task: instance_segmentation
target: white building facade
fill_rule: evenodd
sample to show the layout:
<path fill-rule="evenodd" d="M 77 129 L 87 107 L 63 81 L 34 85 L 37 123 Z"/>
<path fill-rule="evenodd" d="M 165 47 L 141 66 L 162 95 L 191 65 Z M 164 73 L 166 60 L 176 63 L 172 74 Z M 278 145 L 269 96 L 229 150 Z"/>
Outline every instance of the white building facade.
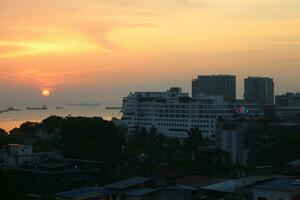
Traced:
<path fill-rule="evenodd" d="M 254 118 L 263 114 L 256 104 L 246 104 L 241 102 L 233 103 L 228 103 L 224 102 L 222 96 L 209 96 L 199 95 L 195 98 L 191 98 L 188 93 L 183 93 L 181 88 L 172 88 L 165 92 L 138 92 L 132 93 L 123 99 L 123 105 L 122 110 L 123 114 L 122 118 L 122 122 L 127 125 L 130 129 L 134 129 L 144 127 L 149 130 L 155 128 L 158 133 L 162 133 L 169 137 L 184 138 L 188 137 L 188 131 L 194 128 L 199 128 L 204 136 L 212 136 L 216 130 L 216 123 L 218 118 L 231 119 L 240 114 L 250 118 Z"/>

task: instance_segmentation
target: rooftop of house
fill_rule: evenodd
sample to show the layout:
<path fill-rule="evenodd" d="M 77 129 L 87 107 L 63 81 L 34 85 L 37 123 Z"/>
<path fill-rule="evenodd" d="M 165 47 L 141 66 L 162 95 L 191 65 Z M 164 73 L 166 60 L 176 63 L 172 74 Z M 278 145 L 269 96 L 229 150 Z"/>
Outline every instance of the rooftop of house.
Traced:
<path fill-rule="evenodd" d="M 29 172 L 33 173 L 48 174 L 56 174 L 71 173 L 81 171 L 100 171 L 102 167 L 102 163 L 92 163 L 88 161 L 81 160 L 63 159 L 50 159 L 48 160 L 43 162 L 37 163 L 33 163 L 29 165 L 25 165 L 16 169 L 17 170 Z"/>
<path fill-rule="evenodd" d="M 173 190 L 188 190 L 193 191 L 197 190 L 197 188 L 189 186 L 176 184 L 174 185 L 173 185 L 166 187 L 166 189 Z"/>
<path fill-rule="evenodd" d="M 281 177 L 283 178 L 278 178 L 267 181 L 264 182 L 255 186 L 254 187 L 254 188 L 259 189 L 272 190 L 289 191 L 300 191 L 300 179 L 285 177 Z"/>
<path fill-rule="evenodd" d="M 299 167 L 300 165 L 300 159 L 292 161 L 286 163 L 286 165 L 294 167 Z"/>
<path fill-rule="evenodd" d="M 260 182 L 270 180 L 274 177 L 271 176 L 250 176 L 242 178 L 229 180 L 221 182 L 214 184 L 208 185 L 200 188 L 202 189 L 211 191 L 228 193 L 232 193 L 236 192 L 237 189 L 244 187 L 251 186 Z"/>
<path fill-rule="evenodd" d="M 189 176 L 180 177 L 171 181 L 175 184 L 186 185 L 196 187 L 203 187 L 209 185 L 214 184 L 225 181 L 227 179 L 225 179 L 210 177 L 195 175 L 187 175 Z"/>
<path fill-rule="evenodd" d="M 153 179 L 160 180 L 164 179 L 165 180 L 171 180 L 175 178 L 175 179 L 180 177 L 184 177 L 192 174 L 196 174 L 197 173 L 190 172 L 179 170 L 169 169 L 171 170 L 163 170 L 148 172 L 144 175 L 147 177 L 149 177 Z"/>
<path fill-rule="evenodd" d="M 142 177 L 135 177 L 131 178 L 117 182 L 107 185 L 106 188 L 115 189 L 119 190 L 124 189 L 137 185 L 145 183 L 150 181 L 151 179 L 152 178 Z"/>
<path fill-rule="evenodd" d="M 139 188 L 141 189 L 132 190 L 126 193 L 127 195 L 132 196 L 141 196 L 155 192 L 159 191 L 162 189 L 160 188 L 154 188 L 156 189 L 150 188 Z"/>
<path fill-rule="evenodd" d="M 103 194 L 104 188 L 98 187 L 82 187 L 84 188 L 80 188 L 73 190 L 62 192 L 55 194 L 55 196 L 60 197 L 68 198 L 71 199 L 75 199 L 85 197 L 92 197 L 99 196 Z"/>

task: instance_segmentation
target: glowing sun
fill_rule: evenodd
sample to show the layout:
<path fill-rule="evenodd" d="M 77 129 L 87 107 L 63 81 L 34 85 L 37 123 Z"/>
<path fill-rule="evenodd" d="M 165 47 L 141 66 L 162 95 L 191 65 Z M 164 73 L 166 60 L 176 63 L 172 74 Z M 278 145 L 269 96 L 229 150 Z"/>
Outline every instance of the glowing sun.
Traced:
<path fill-rule="evenodd" d="M 42 93 L 42 95 L 46 97 L 50 95 L 50 91 L 48 90 L 43 90 Z"/>

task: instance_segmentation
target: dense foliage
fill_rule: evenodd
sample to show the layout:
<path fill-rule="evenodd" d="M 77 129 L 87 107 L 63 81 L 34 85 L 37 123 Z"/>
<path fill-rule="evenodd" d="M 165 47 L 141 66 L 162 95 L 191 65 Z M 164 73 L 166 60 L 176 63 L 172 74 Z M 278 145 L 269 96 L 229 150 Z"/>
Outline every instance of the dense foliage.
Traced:
<path fill-rule="evenodd" d="M 81 158 L 94 160 L 109 161 L 117 161 L 119 158 L 121 152 L 121 148 L 123 140 L 122 134 L 118 130 L 116 126 L 111 122 L 103 120 L 100 118 L 91 118 L 79 117 L 75 118 L 69 117 L 65 119 L 60 131 L 61 139 L 60 141 L 61 149 L 66 157 L 77 158 Z"/>

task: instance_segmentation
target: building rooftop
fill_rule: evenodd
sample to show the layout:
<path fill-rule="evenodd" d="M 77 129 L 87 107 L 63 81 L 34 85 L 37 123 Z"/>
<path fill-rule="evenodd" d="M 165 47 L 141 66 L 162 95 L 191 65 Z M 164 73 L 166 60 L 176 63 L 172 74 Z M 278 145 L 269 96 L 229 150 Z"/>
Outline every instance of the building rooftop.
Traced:
<path fill-rule="evenodd" d="M 149 188 L 140 188 L 142 189 L 138 189 L 127 192 L 126 194 L 132 196 L 142 196 L 146 194 L 147 194 L 161 190 L 161 188 L 155 188 L 157 189 Z"/>
<path fill-rule="evenodd" d="M 38 166 L 39 167 L 45 169 L 60 169 L 64 167 L 67 167 L 71 165 L 71 163 L 61 162 L 63 163 L 58 162 L 50 161 L 45 163 L 44 163 Z"/>
<path fill-rule="evenodd" d="M 81 171 L 82 172 L 84 171 L 89 172 L 93 171 L 96 172 L 100 172 L 102 167 L 101 163 L 95 163 L 87 161 L 81 160 L 61 159 L 50 159 L 44 162 L 36 163 L 34 163 L 29 165 L 25 165 L 16 169 L 16 170 L 42 174 L 57 174 L 72 173 Z"/>
<path fill-rule="evenodd" d="M 167 180 L 171 180 L 176 179 L 180 177 L 184 177 L 195 173 L 187 171 L 179 170 L 169 169 L 167 170 L 163 170 L 148 172 L 144 174 L 145 177 L 149 177 L 153 179 L 161 180 L 162 179 Z"/>
<path fill-rule="evenodd" d="M 300 180 L 295 178 L 290 178 L 284 177 L 286 178 L 279 178 L 264 182 L 255 186 L 254 188 L 260 189 L 273 190 L 280 190 L 289 191 L 300 190 Z"/>
<path fill-rule="evenodd" d="M 80 188 L 73 190 L 63 192 L 55 194 L 56 195 L 54 196 L 67 198 L 74 199 L 85 197 L 92 197 L 99 196 L 103 193 L 104 189 L 105 188 L 97 187 L 83 187 L 85 188 Z"/>
<path fill-rule="evenodd" d="M 300 159 L 292 161 L 291 161 L 285 164 L 293 167 L 297 167 L 300 166 Z"/>
<path fill-rule="evenodd" d="M 197 188 L 189 186 L 176 184 L 177 185 L 168 186 L 167 189 L 176 190 L 197 190 Z"/>
<path fill-rule="evenodd" d="M 268 176 L 249 176 L 243 178 L 231 180 L 226 181 L 202 187 L 202 189 L 207 190 L 219 192 L 230 193 L 236 192 L 237 189 L 244 187 L 250 186 L 262 181 L 264 181 L 272 179 L 274 177 Z"/>
<path fill-rule="evenodd" d="M 25 147 L 27 145 L 19 144 L 7 144 L 8 147 Z"/>
<path fill-rule="evenodd" d="M 214 184 L 225 181 L 225 179 L 216 178 L 212 177 L 208 177 L 195 175 L 188 175 L 190 176 L 186 176 L 175 179 L 172 182 L 176 184 L 185 185 L 196 187 L 203 187 L 209 185 Z"/>
<path fill-rule="evenodd" d="M 147 182 L 151 180 L 151 178 L 143 177 L 135 177 L 128 179 L 114 183 L 110 184 L 106 186 L 107 188 L 116 189 L 123 189 L 133 186 L 141 184 Z"/>
<path fill-rule="evenodd" d="M 207 77 L 211 78 L 212 77 L 228 77 L 232 78 L 233 77 L 237 77 L 235 75 L 225 74 L 212 74 L 210 75 L 200 75 L 196 76 L 199 78 L 200 76 L 200 78 Z"/>

